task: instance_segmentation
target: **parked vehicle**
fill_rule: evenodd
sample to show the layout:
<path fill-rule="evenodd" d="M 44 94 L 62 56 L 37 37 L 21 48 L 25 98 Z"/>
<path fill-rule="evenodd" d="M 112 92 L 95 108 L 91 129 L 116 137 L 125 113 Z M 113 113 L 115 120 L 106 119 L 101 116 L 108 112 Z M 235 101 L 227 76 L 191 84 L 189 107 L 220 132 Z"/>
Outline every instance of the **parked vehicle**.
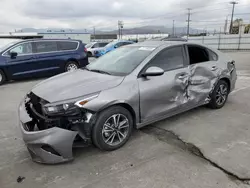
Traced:
<path fill-rule="evenodd" d="M 171 36 L 167 37 L 163 37 L 155 38 L 147 40 L 148 41 L 180 41 L 187 42 L 187 39 L 179 37 Z"/>
<path fill-rule="evenodd" d="M 84 47 L 87 49 L 88 57 L 90 57 L 94 56 L 94 52 L 100 50 L 101 50 L 109 43 L 107 42 L 93 42 L 88 44 Z"/>
<path fill-rule="evenodd" d="M 53 75 L 64 72 L 69 71 L 75 70 L 78 68 L 86 66 L 88 63 L 88 59 L 86 49 L 84 48 L 85 44 L 78 40 L 57 40 L 34 39 L 30 40 L 23 40 L 16 42 L 10 43 L 4 46 L 0 47 L 0 85 L 4 83 L 5 81 L 31 77 L 43 77 Z"/>
<path fill-rule="evenodd" d="M 114 41 L 105 46 L 104 48 L 99 50 L 95 50 L 95 55 L 94 53 L 95 57 L 99 57 L 113 50 L 122 46 L 128 45 L 131 44 L 135 43 L 133 41 L 119 40 L 118 41 Z"/>
<path fill-rule="evenodd" d="M 51 78 L 39 84 L 32 89 L 21 103 L 19 109 L 20 124 L 24 140 L 34 161 L 45 163 L 58 163 L 72 160 L 72 145 L 84 145 L 92 143 L 98 148 L 108 151 L 118 149 L 127 142 L 133 129 L 145 126 L 202 105 L 207 105 L 214 109 L 222 108 L 226 102 L 229 94 L 235 87 L 237 76 L 234 61 L 220 52 L 201 45 L 184 42 L 173 42 L 152 41 L 125 46 L 111 52 L 82 69 L 71 73 L 62 74 Z"/>

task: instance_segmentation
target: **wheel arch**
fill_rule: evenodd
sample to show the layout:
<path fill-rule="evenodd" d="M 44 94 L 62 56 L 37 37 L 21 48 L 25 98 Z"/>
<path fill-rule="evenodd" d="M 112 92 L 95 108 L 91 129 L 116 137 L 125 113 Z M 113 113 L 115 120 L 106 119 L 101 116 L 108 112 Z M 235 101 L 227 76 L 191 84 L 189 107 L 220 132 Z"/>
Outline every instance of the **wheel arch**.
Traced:
<path fill-rule="evenodd" d="M 229 90 L 230 92 L 231 90 L 231 84 L 230 79 L 226 77 L 221 77 L 223 78 L 219 79 L 224 81 L 228 84 Z"/>
<path fill-rule="evenodd" d="M 133 127 L 136 128 L 136 124 L 137 120 L 136 114 L 134 108 L 129 104 L 124 101 L 115 101 L 113 102 L 112 102 L 106 105 L 97 112 L 97 114 L 109 108 L 116 106 L 120 106 L 124 108 L 129 111 L 133 119 Z"/>
<path fill-rule="evenodd" d="M 9 75 L 5 72 L 7 71 L 3 68 L 0 68 L 0 70 L 4 73 L 6 81 L 7 80 L 9 80 Z"/>
<path fill-rule="evenodd" d="M 78 64 L 79 68 L 80 66 L 80 65 L 79 61 L 75 58 L 70 58 L 66 61 L 65 65 L 70 62 L 72 61 Z"/>

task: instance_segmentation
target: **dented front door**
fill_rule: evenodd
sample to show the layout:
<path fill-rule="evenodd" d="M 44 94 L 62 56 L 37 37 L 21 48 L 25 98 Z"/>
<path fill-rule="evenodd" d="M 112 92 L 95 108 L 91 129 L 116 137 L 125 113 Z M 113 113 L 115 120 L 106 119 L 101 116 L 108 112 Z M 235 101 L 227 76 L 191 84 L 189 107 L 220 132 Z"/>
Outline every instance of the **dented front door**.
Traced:
<path fill-rule="evenodd" d="M 141 116 L 142 122 L 146 121 L 158 116 L 167 115 L 167 113 L 170 113 L 178 108 L 180 108 L 187 103 L 186 89 L 188 85 L 189 76 L 190 76 L 189 68 L 187 67 L 165 72 L 165 74 L 161 76 L 154 77 L 140 78 L 138 79 L 140 92 L 140 102 Z"/>

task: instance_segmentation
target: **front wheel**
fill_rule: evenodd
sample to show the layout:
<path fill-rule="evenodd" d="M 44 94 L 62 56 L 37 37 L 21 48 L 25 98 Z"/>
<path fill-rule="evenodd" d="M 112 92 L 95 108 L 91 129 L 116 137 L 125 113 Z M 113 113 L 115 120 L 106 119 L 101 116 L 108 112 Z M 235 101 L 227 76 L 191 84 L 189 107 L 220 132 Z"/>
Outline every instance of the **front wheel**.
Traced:
<path fill-rule="evenodd" d="M 217 84 L 215 88 L 214 89 L 213 93 L 211 95 L 211 100 L 209 104 L 207 105 L 211 108 L 214 109 L 218 109 L 222 108 L 225 104 L 227 100 L 229 93 L 229 86 L 227 82 L 223 80 L 220 80 Z"/>
<path fill-rule="evenodd" d="M 65 72 L 69 72 L 77 70 L 79 67 L 78 63 L 73 61 L 69 61 L 65 66 Z"/>
<path fill-rule="evenodd" d="M 114 106 L 105 110 L 98 115 L 97 120 L 93 128 L 92 133 L 92 139 L 95 146 L 103 150 L 110 151 L 115 150 L 123 146 L 128 140 L 132 132 L 133 126 L 133 119 L 129 111 L 122 107 L 118 106 Z"/>
<path fill-rule="evenodd" d="M 0 85 L 4 84 L 4 83 L 6 80 L 6 78 L 4 73 L 1 69 L 0 71 Z"/>

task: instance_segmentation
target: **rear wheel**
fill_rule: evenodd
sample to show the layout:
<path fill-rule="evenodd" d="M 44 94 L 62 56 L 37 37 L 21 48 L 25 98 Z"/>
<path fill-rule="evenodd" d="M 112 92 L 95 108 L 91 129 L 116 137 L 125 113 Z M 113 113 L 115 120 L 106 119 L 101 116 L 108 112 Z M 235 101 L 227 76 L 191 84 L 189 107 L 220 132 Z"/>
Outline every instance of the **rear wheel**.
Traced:
<path fill-rule="evenodd" d="M 128 140 L 132 132 L 133 126 L 133 120 L 131 115 L 129 111 L 122 107 L 118 106 L 114 106 L 105 110 L 99 114 L 96 123 L 93 128 L 92 133 L 92 138 L 94 145 L 103 150 L 109 151 L 118 149 L 119 148 L 123 146 Z"/>
<path fill-rule="evenodd" d="M 78 63 L 73 61 L 69 61 L 65 66 L 65 71 L 68 72 L 74 71 L 78 69 L 79 67 Z"/>
<path fill-rule="evenodd" d="M 4 82 L 5 84 L 6 78 L 6 77 L 3 71 L 1 69 L 0 72 L 0 84 L 1 86 Z"/>
<path fill-rule="evenodd" d="M 229 87 L 227 82 L 223 80 L 220 80 L 216 86 L 211 96 L 211 100 L 208 106 L 213 109 L 218 109 L 222 108 L 225 104 L 227 100 L 229 93 Z"/>
<path fill-rule="evenodd" d="M 92 53 L 91 52 L 87 52 L 88 57 L 92 57 Z"/>

